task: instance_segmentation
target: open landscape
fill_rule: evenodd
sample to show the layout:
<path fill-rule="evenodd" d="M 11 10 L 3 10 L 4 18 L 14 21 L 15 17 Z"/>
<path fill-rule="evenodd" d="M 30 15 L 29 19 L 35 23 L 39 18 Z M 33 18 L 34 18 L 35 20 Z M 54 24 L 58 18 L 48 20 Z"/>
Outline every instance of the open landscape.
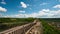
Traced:
<path fill-rule="evenodd" d="M 31 18 L 0 18 L 0 31 L 1 31 L 11 28 L 16 26 L 20 26 L 25 24 L 33 22 L 34 19 L 33 18 L 29 19 Z"/>
<path fill-rule="evenodd" d="M 58 25 L 60 22 L 60 18 L 46 18 L 48 19 L 45 18 L 41 20 L 43 27 L 43 34 L 60 34 L 60 30 L 58 29 L 60 29 L 60 25 Z M 59 27 L 58 28 L 58 26 L 59 26 Z"/>
<path fill-rule="evenodd" d="M 0 0 L 0 34 L 60 34 L 60 0 Z"/>
<path fill-rule="evenodd" d="M 29 23 L 33 23 L 34 22 L 34 20 L 37 20 L 37 22 L 36 23 L 39 24 L 40 23 L 39 27 L 37 26 L 37 28 L 36 28 L 36 26 L 31 26 L 26 32 L 29 32 L 29 31 L 34 32 L 34 29 L 36 30 L 36 29 L 39 29 L 37 31 L 39 31 L 39 33 L 41 33 L 41 34 L 60 34 L 60 18 L 0 18 L 0 32 L 2 32 L 5 31 L 15 27 L 22 26 L 22 25 L 29 24 Z M 25 34 L 24 32 L 23 32 Z M 38 22 L 38 23 L 37 23 Z M 59 24 L 59 25 L 58 24 Z M 58 26 L 59 26 L 59 27 Z M 26 27 L 27 28 L 27 27 Z M 33 28 L 34 27 L 34 28 Z M 24 29 L 24 28 L 23 28 Z M 31 30 L 32 30 L 32 31 Z"/>

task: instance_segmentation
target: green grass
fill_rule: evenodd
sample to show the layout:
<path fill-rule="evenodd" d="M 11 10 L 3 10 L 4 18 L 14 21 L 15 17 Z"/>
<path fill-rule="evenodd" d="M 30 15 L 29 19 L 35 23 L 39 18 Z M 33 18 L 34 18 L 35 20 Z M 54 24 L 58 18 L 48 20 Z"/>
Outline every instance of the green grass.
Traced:
<path fill-rule="evenodd" d="M 9 29 L 13 27 L 19 26 L 29 23 L 31 23 L 35 20 L 32 18 L 0 18 L 0 31 L 3 31 Z"/>
<path fill-rule="evenodd" d="M 43 27 L 43 34 L 60 34 L 60 30 L 58 30 L 54 27 L 47 24 L 49 23 L 45 22 L 47 21 L 41 20 Z"/>
<path fill-rule="evenodd" d="M 3 31 L 9 29 L 13 27 L 20 26 L 28 23 L 32 23 L 34 20 L 34 18 L 0 18 L 0 31 Z M 60 34 L 60 30 L 57 30 L 55 27 L 48 25 L 47 21 L 50 22 L 56 21 L 60 22 L 60 21 L 59 17 L 58 19 L 40 19 L 41 23 L 42 21 L 43 29 L 43 34 Z"/>

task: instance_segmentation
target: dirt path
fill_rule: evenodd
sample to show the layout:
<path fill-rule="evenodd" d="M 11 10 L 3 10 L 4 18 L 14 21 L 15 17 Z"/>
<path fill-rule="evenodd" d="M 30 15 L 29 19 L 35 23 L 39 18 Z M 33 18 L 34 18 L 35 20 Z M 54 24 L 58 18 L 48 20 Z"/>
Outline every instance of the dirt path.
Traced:
<path fill-rule="evenodd" d="M 42 27 L 41 22 L 37 22 L 36 25 L 35 25 L 28 30 L 25 34 L 42 34 Z"/>

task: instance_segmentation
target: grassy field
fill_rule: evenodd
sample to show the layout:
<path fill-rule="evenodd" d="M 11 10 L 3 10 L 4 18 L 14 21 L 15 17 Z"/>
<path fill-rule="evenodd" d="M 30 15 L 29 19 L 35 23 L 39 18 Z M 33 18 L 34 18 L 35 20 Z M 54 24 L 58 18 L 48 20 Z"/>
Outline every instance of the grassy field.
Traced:
<path fill-rule="evenodd" d="M 5 31 L 3 30 L 9 29 L 13 27 L 19 26 L 29 23 L 31 23 L 36 19 L 32 18 L 0 18 L 0 31 Z M 43 34 L 60 34 L 60 30 L 57 30 L 56 27 L 51 26 L 47 23 L 54 22 L 60 22 L 60 18 L 46 18 L 48 19 L 44 18 L 37 18 L 42 22 L 43 28 Z"/>
<path fill-rule="evenodd" d="M 0 31 L 5 31 L 3 30 L 9 29 L 13 27 L 20 26 L 28 23 L 32 23 L 34 19 L 32 18 L 0 18 Z"/>
<path fill-rule="evenodd" d="M 59 19 L 53 18 L 49 19 L 40 19 L 41 23 L 42 21 L 43 29 L 43 34 L 60 34 L 60 30 L 57 30 L 56 27 L 51 26 L 47 23 L 50 22 L 54 22 L 52 21 L 56 22 L 60 22 L 60 19 L 58 18 Z"/>

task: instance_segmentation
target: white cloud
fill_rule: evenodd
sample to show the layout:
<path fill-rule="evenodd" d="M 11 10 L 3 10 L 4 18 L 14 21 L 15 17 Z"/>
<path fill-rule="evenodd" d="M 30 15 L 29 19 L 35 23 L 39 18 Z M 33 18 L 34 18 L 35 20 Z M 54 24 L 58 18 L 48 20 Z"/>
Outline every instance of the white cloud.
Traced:
<path fill-rule="evenodd" d="M 6 2 L 1 2 L 1 4 L 6 4 Z"/>
<path fill-rule="evenodd" d="M 25 11 L 20 10 L 19 12 L 21 13 L 25 13 Z"/>
<path fill-rule="evenodd" d="M 7 10 L 7 9 L 0 6 L 0 12 L 6 12 Z"/>
<path fill-rule="evenodd" d="M 49 3 L 47 3 L 42 3 L 39 5 L 45 5 Z"/>
<path fill-rule="evenodd" d="M 26 18 L 27 15 L 25 14 L 18 14 L 14 15 L 10 15 L 2 16 L 6 18 L 8 17 L 13 18 Z"/>
<path fill-rule="evenodd" d="M 15 15 L 15 17 L 24 18 L 25 16 L 25 14 L 19 14 Z"/>
<path fill-rule="evenodd" d="M 51 18 L 55 17 L 59 17 L 57 16 L 54 15 L 59 15 L 60 17 L 60 10 L 55 10 L 57 11 L 53 10 L 55 11 L 49 10 L 50 11 L 46 13 L 46 17 L 53 17 Z"/>
<path fill-rule="evenodd" d="M 48 9 L 43 9 L 37 13 L 39 15 L 37 16 L 42 16 L 46 15 L 51 11 Z"/>
<path fill-rule="evenodd" d="M 49 12 L 51 10 L 47 9 L 42 9 L 43 12 Z"/>
<path fill-rule="evenodd" d="M 25 2 L 20 2 L 20 4 L 21 4 L 23 8 L 27 8 L 27 4 L 23 3 Z"/>
<path fill-rule="evenodd" d="M 5 4 L 7 3 L 3 0 L 1 1 L 3 2 L 0 2 L 1 4 Z"/>
<path fill-rule="evenodd" d="M 20 17 L 25 17 L 23 18 L 32 17 L 37 18 L 42 16 L 47 15 L 48 18 L 49 14 L 51 16 L 53 16 L 53 14 L 50 14 L 50 10 L 48 9 L 42 9 L 42 10 L 36 13 L 26 14 L 19 14 L 15 16 Z"/>
<path fill-rule="evenodd" d="M 40 15 L 44 17 L 53 18 L 55 17 L 56 18 L 60 16 L 60 11 L 60 10 L 55 11 L 54 9 L 54 11 L 45 9 L 45 11 L 41 10 L 43 11 L 40 11 L 40 13 L 39 17 Z M 59 15 L 59 16 L 55 16 L 55 15 Z M 42 14 L 43 15 L 41 15 L 41 14 Z"/>
<path fill-rule="evenodd" d="M 43 9 L 41 10 L 36 13 L 36 12 L 29 14 L 20 14 L 14 15 L 10 15 L 10 17 L 22 18 L 34 17 L 35 18 L 60 18 L 60 10 L 55 10 L 57 11 L 53 10 L 55 11 L 47 9 Z"/>
<path fill-rule="evenodd" d="M 60 8 L 60 5 L 57 5 L 52 8 Z"/>
<path fill-rule="evenodd" d="M 13 16 L 5 15 L 7 16 L 1 16 L 7 18 L 12 17 Z"/>
<path fill-rule="evenodd" d="M 28 15 L 24 17 L 31 17 L 42 18 L 42 17 L 45 18 L 56 18 L 60 16 L 60 10 L 54 11 L 47 9 L 42 9 L 42 10 L 36 13 L 29 14 L 25 14 Z M 57 15 L 58 15 L 58 16 L 57 17 Z"/>

